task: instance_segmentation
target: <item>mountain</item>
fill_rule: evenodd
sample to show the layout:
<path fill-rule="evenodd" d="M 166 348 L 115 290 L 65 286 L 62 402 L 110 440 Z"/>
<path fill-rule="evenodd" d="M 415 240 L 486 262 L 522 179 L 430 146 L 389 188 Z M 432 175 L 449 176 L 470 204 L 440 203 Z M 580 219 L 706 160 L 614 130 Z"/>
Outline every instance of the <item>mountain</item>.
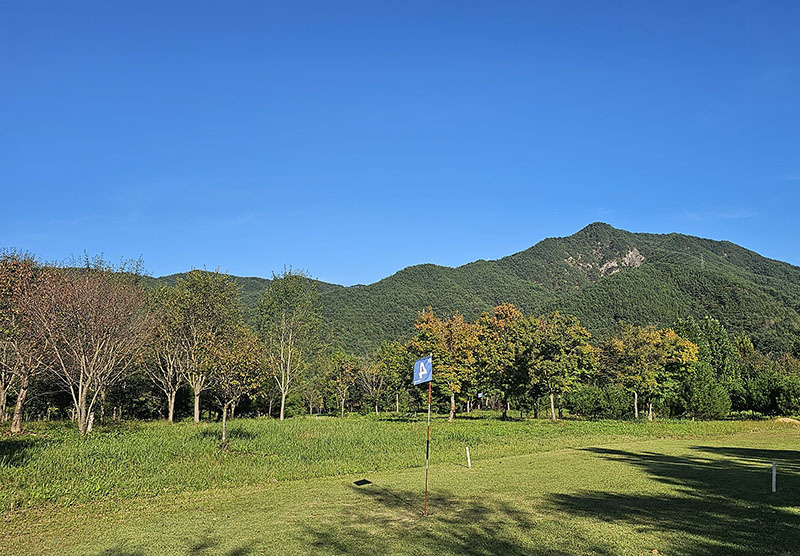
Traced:
<path fill-rule="evenodd" d="M 496 260 L 480 260 L 455 268 L 426 264 L 409 267 L 373 284 L 346 287 L 319 282 L 324 321 L 332 341 L 358 353 L 372 349 L 383 339 L 409 338 L 417 312 L 430 305 L 440 316 L 459 311 L 472 320 L 481 312 L 503 302 L 512 302 L 529 315 L 557 310 L 574 314 L 596 335 L 602 336 L 615 328 L 620 321 L 669 327 L 680 317 L 691 315 L 701 318 L 707 315 L 716 317 L 734 334 L 745 331 L 759 348 L 768 352 L 786 351 L 800 335 L 800 267 L 766 258 L 734 244 L 673 233 L 665 235 L 627 232 L 602 223 L 593 223 L 570 237 L 545 239 L 527 250 Z M 245 306 L 251 311 L 269 281 L 263 278 L 238 278 Z M 174 281 L 175 275 L 159 279 Z"/>

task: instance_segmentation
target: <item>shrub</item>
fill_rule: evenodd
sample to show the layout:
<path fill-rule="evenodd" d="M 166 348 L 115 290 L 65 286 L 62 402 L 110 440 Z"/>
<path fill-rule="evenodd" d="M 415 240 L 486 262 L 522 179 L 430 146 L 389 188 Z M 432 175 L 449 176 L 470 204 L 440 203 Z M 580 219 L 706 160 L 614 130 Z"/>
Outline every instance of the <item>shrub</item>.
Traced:
<path fill-rule="evenodd" d="M 632 412 L 632 395 L 622 387 L 616 385 L 600 386 L 589 384 L 579 384 L 566 395 L 564 405 L 573 414 L 594 418 L 603 418 L 618 419 L 628 417 Z"/>

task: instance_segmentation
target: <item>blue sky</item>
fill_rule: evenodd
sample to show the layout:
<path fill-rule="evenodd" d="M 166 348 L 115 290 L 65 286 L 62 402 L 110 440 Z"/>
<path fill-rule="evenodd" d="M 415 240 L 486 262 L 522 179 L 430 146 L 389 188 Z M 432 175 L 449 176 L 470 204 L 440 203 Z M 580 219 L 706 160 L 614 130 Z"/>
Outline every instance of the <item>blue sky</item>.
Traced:
<path fill-rule="evenodd" d="M 678 232 L 734 241 L 765 255 L 799 264 L 800 132 L 800 3 L 794 2 L 215 2 L 3 2 L 0 8 L 0 180 L 3 201 L 0 246 L 23 248 L 51 261 L 87 251 L 113 259 L 142 256 L 149 273 L 160 275 L 204 266 L 242 275 L 267 276 L 289 264 L 321 279 L 346 284 L 373 282 L 409 265 L 426 262 L 453 265 L 511 254 L 550 236 L 568 235 L 598 219 L 631 231 Z"/>

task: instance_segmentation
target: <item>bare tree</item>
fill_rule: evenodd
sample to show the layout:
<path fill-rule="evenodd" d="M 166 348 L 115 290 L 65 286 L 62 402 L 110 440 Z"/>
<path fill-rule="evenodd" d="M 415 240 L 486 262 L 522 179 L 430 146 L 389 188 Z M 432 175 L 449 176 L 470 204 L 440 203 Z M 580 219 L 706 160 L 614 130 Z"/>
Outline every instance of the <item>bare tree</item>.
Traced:
<path fill-rule="evenodd" d="M 379 403 L 380 399 L 386 390 L 387 382 L 387 377 L 382 366 L 381 366 L 378 361 L 368 360 L 363 362 L 358 372 L 358 382 L 362 389 L 366 397 L 372 404 L 375 410 L 376 415 L 379 414 Z"/>
<path fill-rule="evenodd" d="M 273 280 L 260 301 L 258 309 L 258 331 L 266 350 L 268 367 L 281 395 L 280 420 L 284 419 L 286 398 L 291 387 L 303 373 L 304 369 L 316 355 L 320 345 L 319 332 L 319 313 L 315 283 L 306 275 L 288 269 L 278 276 L 273 276 Z"/>
<path fill-rule="evenodd" d="M 321 388 L 317 381 L 307 377 L 303 382 L 301 390 L 304 403 L 308 408 L 309 415 L 313 414 L 315 408 L 320 408 L 324 400 L 323 399 Z"/>
<path fill-rule="evenodd" d="M 338 401 L 340 406 L 341 417 L 344 417 L 345 409 L 345 405 L 350 395 L 350 389 L 356 382 L 359 370 L 359 360 L 355 357 L 346 353 L 341 350 L 338 350 L 331 355 L 329 363 L 328 380 L 328 386 Z"/>
<path fill-rule="evenodd" d="M 125 267 L 111 268 L 99 259 L 86 263 L 85 268 L 46 268 L 37 286 L 38 303 L 32 305 L 31 320 L 45 335 L 52 362 L 50 371 L 71 395 L 80 433 L 85 436 L 90 431 L 92 414 L 99 394 L 113 384 L 132 367 L 151 331 L 151 316 L 143 289 Z"/>

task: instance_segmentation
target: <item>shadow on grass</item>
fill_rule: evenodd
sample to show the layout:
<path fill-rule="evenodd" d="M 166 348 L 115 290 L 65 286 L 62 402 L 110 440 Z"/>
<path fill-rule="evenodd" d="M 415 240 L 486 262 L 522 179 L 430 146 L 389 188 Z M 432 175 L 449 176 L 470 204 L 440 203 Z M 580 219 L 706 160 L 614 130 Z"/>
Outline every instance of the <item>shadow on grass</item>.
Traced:
<path fill-rule="evenodd" d="M 654 480 L 674 488 L 674 493 L 655 495 L 624 494 L 595 491 L 553 495 L 549 501 L 552 508 L 567 514 L 632 525 L 640 532 L 668 534 L 678 553 L 696 555 L 723 554 L 737 556 L 757 554 L 797 554 L 800 533 L 800 452 L 791 450 L 764 450 L 743 448 L 695 446 L 696 455 L 682 457 L 650 452 L 639 453 L 603 448 L 589 448 L 585 449 L 606 459 L 626 464 L 642 470 Z M 778 493 L 770 493 L 771 461 L 779 462 Z"/>
<path fill-rule="evenodd" d="M 254 548 L 253 543 L 241 546 L 228 550 L 221 550 L 219 541 L 211 535 L 205 535 L 193 542 L 185 552 L 179 551 L 174 552 L 175 555 L 181 554 L 187 556 L 247 556 L 254 553 Z M 122 547 L 114 547 L 101 552 L 96 556 L 148 556 L 147 552 L 141 549 Z"/>
<path fill-rule="evenodd" d="M 372 509 L 365 513 L 363 506 L 343 507 L 341 513 L 326 520 L 308 524 L 303 533 L 303 542 L 309 553 L 351 555 L 428 554 L 457 554 L 471 556 L 487 556 L 501 554 L 505 556 L 531 556 L 584 554 L 609 555 L 614 552 L 579 537 L 564 527 L 562 536 L 543 542 L 541 537 L 534 534 L 536 526 L 527 512 L 501 501 L 466 499 L 441 491 L 431 494 L 428 501 L 430 516 L 422 517 L 422 501 L 419 492 L 387 489 L 375 483 L 362 487 L 352 487 L 359 495 L 369 499 Z"/>
<path fill-rule="evenodd" d="M 30 459 L 33 452 L 43 444 L 48 443 L 53 443 L 53 441 L 45 438 L 28 435 L 22 435 L 18 436 L 9 436 L 4 438 L 0 438 L 0 468 L 5 467 L 22 467 L 26 465 Z"/>

